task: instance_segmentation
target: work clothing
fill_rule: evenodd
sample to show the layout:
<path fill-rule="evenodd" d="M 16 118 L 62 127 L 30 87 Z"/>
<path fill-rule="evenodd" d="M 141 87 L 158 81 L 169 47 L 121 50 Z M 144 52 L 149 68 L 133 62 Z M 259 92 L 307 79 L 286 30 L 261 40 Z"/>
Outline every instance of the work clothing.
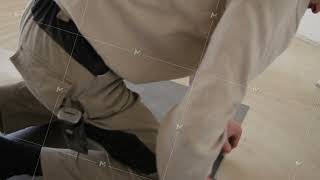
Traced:
<path fill-rule="evenodd" d="M 94 74 L 72 57 L 69 56 L 68 52 L 62 47 L 44 30 L 34 18 L 33 11 L 36 4 L 31 3 L 23 17 L 21 25 L 22 30 L 20 36 L 19 49 L 11 58 L 13 63 L 24 78 L 33 98 L 28 96 L 30 102 L 39 101 L 50 111 L 56 115 L 59 107 L 71 106 L 83 110 L 85 122 L 104 129 L 111 130 L 117 130 L 131 134 L 127 139 L 121 141 L 132 145 L 133 136 L 138 138 L 142 142 L 146 148 L 154 154 L 157 131 L 159 124 L 152 114 L 142 103 L 138 95 L 127 88 L 122 79 L 111 71 L 108 71 L 100 75 Z M 140 154 L 141 146 L 134 146 L 131 148 L 132 154 Z M 30 118 L 19 117 L 21 122 L 17 123 L 24 128 L 25 121 L 33 118 L 29 116 Z M 145 176 L 154 176 L 156 169 L 152 168 L 153 172 L 151 172 L 147 169 L 141 170 L 141 172 L 148 172 Z M 130 168 L 135 169 L 135 168 L 118 162 L 126 171 Z M 52 167 L 48 160 L 47 163 L 42 164 L 45 176 L 46 169 L 46 165 Z M 47 123 L 52 121 L 50 113 L 43 121 Z M 61 30 L 52 27 L 52 32 L 59 31 L 57 34 L 62 34 Z M 36 117 L 38 110 L 34 107 L 32 113 Z M 49 154 L 53 152 L 47 153 L 45 147 L 42 151 L 42 155 Z M 15 112 L 25 112 L 23 107 Z M 65 38 L 66 43 L 74 38 Z M 38 125 L 38 123 L 32 123 L 32 119 L 29 125 Z M 17 106 L 13 103 L 8 103 L 12 106 Z M 120 157 L 122 152 L 117 152 Z M 38 112 L 42 112 L 42 106 Z M 87 55 L 92 52 L 86 51 Z M 134 161 L 130 164 L 137 164 Z M 58 179 L 55 176 L 50 178 Z M 74 53 L 78 49 L 73 49 Z M 56 57 L 60 60 L 55 61 Z M 11 120 L 2 120 L 7 122 Z M 115 142 L 120 139 L 114 139 Z M 139 157 L 131 157 L 133 159 Z M 150 168 L 155 166 L 152 164 Z M 67 77 L 64 80 L 63 76 Z M 83 175 L 79 174 L 80 178 Z"/>
<path fill-rule="evenodd" d="M 141 83 L 165 80 L 187 76 L 195 74 L 194 81 L 184 100 L 170 112 L 161 124 L 157 142 L 157 158 L 159 178 L 163 180 L 185 180 L 206 179 L 213 161 L 217 156 L 225 139 L 224 129 L 228 121 L 233 117 L 236 105 L 240 103 L 245 93 L 247 82 L 266 69 L 286 48 L 295 34 L 301 18 L 308 6 L 309 0 L 198 0 L 161 0 L 112 1 L 98 0 L 55 0 L 61 9 L 57 16 L 64 22 L 74 22 L 80 32 L 70 32 L 66 29 L 48 26 L 53 29 L 73 36 L 75 45 L 79 35 L 84 37 L 110 69 L 105 75 L 95 76 L 71 56 L 71 62 L 67 52 L 42 29 L 27 9 L 22 21 L 19 50 L 11 59 L 22 75 L 33 95 L 50 110 L 55 113 L 56 108 L 64 105 L 65 98 L 80 103 L 84 110 L 87 122 L 102 128 L 131 131 L 153 150 L 152 142 L 156 134 L 157 124 L 150 112 L 136 99 L 134 93 L 128 90 L 122 82 L 122 78 L 135 83 Z M 45 179 L 89 179 L 98 174 L 107 180 L 109 175 L 98 168 L 91 168 L 87 164 L 76 161 L 60 151 L 44 149 L 41 156 Z M 55 92 L 59 86 L 59 94 Z"/>
<path fill-rule="evenodd" d="M 81 154 L 77 160 L 75 151 L 70 150 L 44 147 L 41 152 L 41 166 L 45 179 L 49 177 L 49 179 L 68 179 L 72 175 L 74 179 L 87 179 L 92 178 L 101 179 L 106 178 L 139 180 L 144 179 L 157 179 L 157 173 L 152 173 L 153 167 L 151 166 L 146 168 L 147 174 L 135 171 L 130 165 L 134 163 L 139 163 L 133 167 L 146 166 L 144 158 L 150 158 L 150 154 L 142 155 L 141 161 L 133 161 L 139 157 L 132 156 L 145 147 L 137 146 L 137 144 L 133 144 L 134 136 L 129 134 L 125 135 L 119 131 L 111 131 L 111 133 L 102 132 L 103 130 L 94 127 L 90 125 L 86 125 L 86 132 L 91 139 L 99 142 L 103 141 L 103 144 L 98 144 L 90 141 L 90 144 L 96 144 L 93 149 L 90 146 L 89 155 L 85 155 Z M 31 142 L 31 144 L 40 149 L 41 145 L 48 146 L 53 137 L 62 140 L 62 135 L 52 135 L 61 132 L 57 123 L 62 124 L 54 115 L 52 118 L 52 113 L 43 106 L 29 91 L 24 82 L 19 82 L 9 85 L 0 87 L 0 111 L 1 117 L 0 121 L 1 127 L 0 131 L 6 134 L 8 134 L 27 127 L 44 125 L 49 123 L 51 118 L 51 122 L 48 129 L 42 126 L 45 132 L 39 132 L 38 137 L 29 139 L 27 136 L 21 136 L 27 138 L 22 140 L 27 143 Z M 29 170 L 23 172 L 27 174 L 31 172 L 31 168 L 36 167 L 28 160 L 30 167 L 24 168 L 25 163 L 21 165 L 19 170 Z M 29 148 L 29 152 L 34 151 L 30 156 L 26 156 L 24 159 L 36 156 L 35 153 L 40 153 L 37 150 Z M 54 147 L 65 147 L 65 143 L 61 141 L 58 145 L 58 141 L 54 141 Z M 9 135 L 10 139 L 21 140 L 12 137 L 16 135 Z M 106 145 L 107 152 L 101 149 Z M 77 173 L 69 170 L 74 167 Z M 52 171 L 60 168 L 59 173 Z M 120 163 L 125 161 L 132 161 L 129 163 Z M 19 173 L 16 168 L 12 172 Z M 61 168 L 65 166 L 71 166 L 69 168 Z M 47 130 L 50 137 L 46 136 Z M 130 135 L 130 138 L 125 137 Z M 113 158 L 114 155 L 117 159 Z"/>

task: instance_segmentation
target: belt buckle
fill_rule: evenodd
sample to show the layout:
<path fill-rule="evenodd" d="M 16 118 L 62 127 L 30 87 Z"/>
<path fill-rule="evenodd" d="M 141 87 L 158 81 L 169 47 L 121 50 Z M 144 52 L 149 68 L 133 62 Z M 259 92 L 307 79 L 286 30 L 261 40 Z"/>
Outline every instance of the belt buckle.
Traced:
<path fill-rule="evenodd" d="M 88 154 L 88 147 L 87 136 L 86 136 L 84 124 L 82 118 L 82 112 L 76 109 L 67 107 L 62 107 L 58 112 L 57 117 L 64 122 L 62 126 L 63 134 L 65 140 L 68 147 L 69 148 L 83 154 Z"/>

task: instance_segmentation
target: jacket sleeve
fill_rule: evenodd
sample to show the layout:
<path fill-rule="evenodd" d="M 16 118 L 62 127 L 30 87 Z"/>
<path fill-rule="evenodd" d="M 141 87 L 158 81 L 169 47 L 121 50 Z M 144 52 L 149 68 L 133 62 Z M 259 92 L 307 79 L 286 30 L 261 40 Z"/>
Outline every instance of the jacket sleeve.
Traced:
<path fill-rule="evenodd" d="M 291 40 L 295 35 L 300 20 L 307 8 L 310 0 L 229 0 L 228 5 L 217 27 L 212 35 L 205 55 L 197 71 L 192 85 L 183 101 L 168 113 L 161 125 L 159 132 L 157 148 L 157 159 L 159 176 L 161 180 L 205 180 L 210 172 L 213 162 L 221 149 L 225 138 L 224 134 L 224 130 L 228 121 L 233 118 L 235 110 L 235 106 L 241 102 L 245 94 L 248 81 L 266 69 L 269 64 L 286 49 Z"/>

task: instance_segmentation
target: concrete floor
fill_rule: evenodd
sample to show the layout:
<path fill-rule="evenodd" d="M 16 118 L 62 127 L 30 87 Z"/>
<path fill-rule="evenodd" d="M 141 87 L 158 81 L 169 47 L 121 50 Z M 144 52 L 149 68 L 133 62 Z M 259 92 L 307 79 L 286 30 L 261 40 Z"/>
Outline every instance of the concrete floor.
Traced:
<path fill-rule="evenodd" d="M 250 105 L 251 108 L 243 125 L 244 130 L 244 134 L 239 148 L 226 158 L 218 174 L 218 180 L 316 180 L 320 180 L 320 145 L 319 141 L 320 135 L 320 113 L 318 109 L 320 108 L 320 89 L 315 87 L 314 83 L 320 79 L 320 47 L 316 47 L 308 44 L 298 39 L 295 39 L 288 50 L 282 55 L 260 76 L 251 82 L 244 103 Z M 14 50 L 16 46 L 19 20 L 22 11 L 26 0 L 5 0 L 0 7 L 0 47 L 9 50 Z M 183 84 L 187 84 L 187 79 L 184 79 L 176 81 Z"/>

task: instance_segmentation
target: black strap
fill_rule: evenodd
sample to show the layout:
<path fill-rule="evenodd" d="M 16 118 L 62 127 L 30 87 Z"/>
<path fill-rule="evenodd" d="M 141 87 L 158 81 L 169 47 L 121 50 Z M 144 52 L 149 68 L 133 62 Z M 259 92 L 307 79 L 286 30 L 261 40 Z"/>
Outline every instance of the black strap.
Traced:
<path fill-rule="evenodd" d="M 66 22 L 56 17 L 60 11 L 59 6 L 52 0 L 35 0 L 32 9 L 33 18 L 37 23 L 41 29 L 42 29 L 58 44 L 70 55 L 79 63 L 95 76 L 104 74 L 109 71 L 109 67 L 105 64 L 103 60 L 100 56 L 85 38 L 81 35 L 76 26 L 74 22 L 70 20 Z"/>
<path fill-rule="evenodd" d="M 137 136 L 133 134 L 130 134 L 125 132 L 114 130 L 107 130 L 98 128 L 93 126 L 89 124 L 86 124 L 85 128 L 87 136 L 93 140 L 97 142 L 105 148 L 110 155 L 112 157 L 122 163 L 127 165 L 134 170 L 140 173 L 151 174 L 156 172 L 156 161 L 155 154 L 147 148 L 143 142 L 139 140 Z"/>

